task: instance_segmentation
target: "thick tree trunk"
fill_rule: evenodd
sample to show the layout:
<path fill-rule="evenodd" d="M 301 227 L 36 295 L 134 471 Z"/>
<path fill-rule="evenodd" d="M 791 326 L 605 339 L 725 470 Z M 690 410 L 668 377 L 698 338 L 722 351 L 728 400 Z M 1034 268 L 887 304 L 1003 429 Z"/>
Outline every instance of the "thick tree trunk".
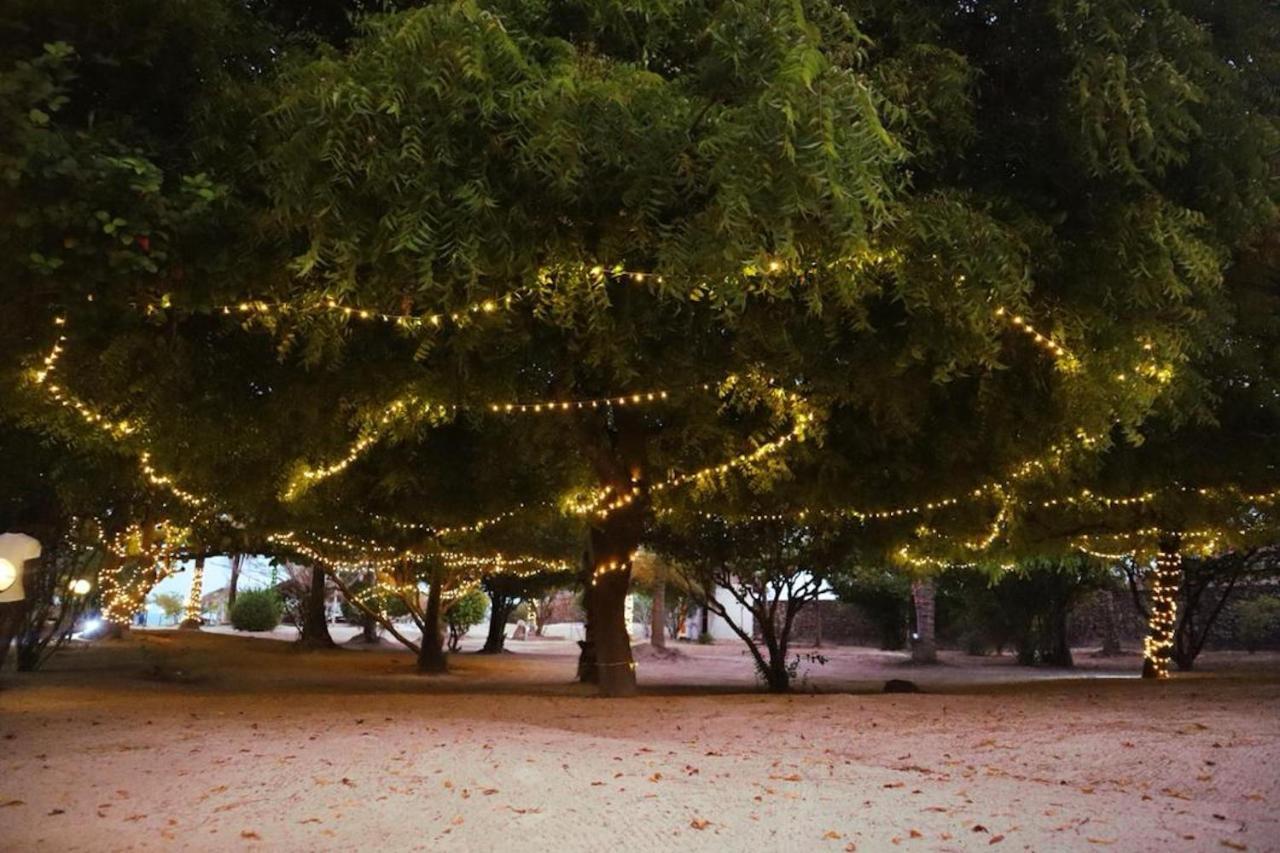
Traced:
<path fill-rule="evenodd" d="M 479 652 L 486 654 L 498 654 L 505 651 L 505 632 L 507 620 L 512 610 L 512 599 L 504 593 L 494 591 L 490 591 L 490 616 L 486 640 Z"/>
<path fill-rule="evenodd" d="M 665 599 L 666 581 L 663 575 L 664 569 L 658 567 L 654 583 L 650 624 L 650 643 L 653 648 L 661 650 L 666 650 L 666 608 Z"/>
<path fill-rule="evenodd" d="M 702 606 L 700 615 L 698 643 L 703 644 L 711 644 L 713 640 L 710 631 L 710 627 L 709 623 L 710 615 L 708 608 Z"/>
<path fill-rule="evenodd" d="M 1049 636 L 1043 654 L 1044 663 L 1048 665 L 1069 668 L 1074 666 L 1068 638 L 1069 603 L 1065 599 L 1055 603 L 1053 611 L 1049 616 L 1050 624 Z"/>
<path fill-rule="evenodd" d="M 585 593 L 591 598 L 590 617 L 600 695 L 608 697 L 626 697 L 636 694 L 636 667 L 631 651 L 629 627 L 626 623 L 626 597 L 629 591 L 631 571 L 631 556 L 639 540 L 639 513 L 631 506 L 613 513 L 590 531 L 592 577 Z"/>
<path fill-rule="evenodd" d="M 1177 596 L 1181 573 L 1180 536 L 1173 535 L 1161 539 L 1151 578 L 1147 633 L 1144 644 L 1143 678 L 1163 679 L 1168 677 L 1169 663 L 1172 654 L 1177 617 Z"/>
<path fill-rule="evenodd" d="M 379 642 L 378 624 L 376 620 L 370 616 L 362 614 L 361 625 L 361 638 L 363 642 L 370 644 L 375 644 Z"/>
<path fill-rule="evenodd" d="M 417 665 L 418 671 L 425 674 L 442 674 L 448 672 L 447 659 L 443 646 L 444 642 L 441 620 L 441 612 L 442 584 L 439 577 L 433 577 L 430 583 L 424 619 L 423 633 Z"/>
<path fill-rule="evenodd" d="M 205 558 L 202 554 L 195 559 L 190 586 L 184 609 L 184 618 L 179 627 L 186 630 L 198 630 L 202 624 L 201 609 L 203 578 Z"/>
<path fill-rule="evenodd" d="M 329 633 L 325 609 L 325 570 L 319 566 L 311 566 L 311 585 L 304 603 L 304 610 L 300 641 L 303 645 L 312 648 L 327 648 L 335 645 Z"/>
<path fill-rule="evenodd" d="M 227 599 L 227 607 L 228 613 L 236 600 L 238 588 L 238 583 L 242 568 L 244 558 L 244 554 L 236 554 L 232 556 L 230 563 L 230 576 Z"/>
<path fill-rule="evenodd" d="M 912 595 L 916 616 L 916 636 L 912 645 L 912 661 L 919 663 L 934 663 L 938 660 L 935 636 L 935 588 L 933 582 L 929 581 L 915 581 L 912 585 Z"/>

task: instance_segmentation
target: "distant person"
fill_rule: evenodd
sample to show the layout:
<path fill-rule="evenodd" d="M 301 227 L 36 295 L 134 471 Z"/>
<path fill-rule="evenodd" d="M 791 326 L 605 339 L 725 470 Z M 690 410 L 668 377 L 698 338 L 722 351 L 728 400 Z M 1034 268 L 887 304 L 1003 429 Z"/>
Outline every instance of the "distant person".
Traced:
<path fill-rule="evenodd" d="M 24 578 L 42 554 L 42 547 L 39 541 L 25 533 L 7 532 L 0 535 L 0 670 L 4 665 L 10 644 L 22 626 L 27 606 Z"/>

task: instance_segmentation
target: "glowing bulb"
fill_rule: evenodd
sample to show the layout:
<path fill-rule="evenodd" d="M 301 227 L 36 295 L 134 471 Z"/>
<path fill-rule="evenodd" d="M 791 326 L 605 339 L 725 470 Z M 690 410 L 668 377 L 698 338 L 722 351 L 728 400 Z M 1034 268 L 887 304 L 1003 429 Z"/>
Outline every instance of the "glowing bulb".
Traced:
<path fill-rule="evenodd" d="M 89 580 L 83 578 L 72 581 L 69 588 L 73 594 L 82 596 L 88 594 L 91 589 L 91 584 Z"/>
<path fill-rule="evenodd" d="M 6 591 L 13 586 L 17 579 L 17 570 L 13 563 L 6 559 L 0 557 L 0 592 Z"/>

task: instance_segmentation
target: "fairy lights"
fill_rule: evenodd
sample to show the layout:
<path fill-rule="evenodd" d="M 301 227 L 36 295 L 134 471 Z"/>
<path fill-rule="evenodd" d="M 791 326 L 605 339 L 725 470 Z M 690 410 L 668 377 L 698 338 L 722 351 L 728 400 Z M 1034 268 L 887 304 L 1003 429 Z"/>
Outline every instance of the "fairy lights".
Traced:
<path fill-rule="evenodd" d="M 191 582 L 184 608 L 184 623 L 198 624 L 201 622 L 202 602 L 201 603 L 204 571 L 204 559 L 197 559 L 194 564 Z"/>
<path fill-rule="evenodd" d="M 462 525 L 442 526 L 420 522 L 391 521 L 380 517 L 375 517 L 402 531 L 422 531 L 434 536 L 440 537 L 458 534 L 469 534 L 481 532 L 487 528 L 499 524 L 520 514 L 526 507 L 526 503 L 520 503 L 514 508 L 480 520 Z"/>
<path fill-rule="evenodd" d="M 1163 546 L 1156 556 L 1151 578 L 1148 632 L 1144 640 L 1144 676 L 1165 679 L 1169 674 L 1169 661 L 1173 650 L 1177 605 L 1176 598 L 1181 567 L 1181 555 Z"/>
<path fill-rule="evenodd" d="M 456 311 L 420 314 L 391 313 L 363 307 L 346 305 L 330 298 L 310 306 L 281 301 L 249 300 L 223 306 L 220 312 L 225 315 L 241 315 L 259 317 L 281 317 L 313 311 L 320 311 L 343 319 L 376 322 L 408 330 L 435 330 L 449 324 L 462 328 L 478 317 L 508 309 L 523 296 L 523 292 L 513 292 L 504 296 L 488 298 L 466 304 Z M 148 306 L 148 312 L 160 311 L 167 306 L 158 303 Z"/>
<path fill-rule="evenodd" d="M 670 393 L 665 390 L 609 397 L 528 403 L 488 403 L 488 411 L 497 414 L 514 414 L 567 412 L 601 408 L 611 406 L 625 406 L 664 401 L 668 399 Z"/>
<path fill-rule="evenodd" d="M 135 613 L 144 606 L 146 597 L 158 582 L 171 574 L 176 552 L 187 531 L 173 526 L 166 520 L 145 528 L 136 522 L 108 540 L 103 534 L 99 525 L 99 543 L 114 557 L 101 572 L 99 582 L 103 600 L 103 616 L 108 622 L 120 626 L 127 626 Z"/>
<path fill-rule="evenodd" d="M 591 585 L 595 586 L 601 577 L 610 574 L 620 572 L 624 572 L 630 569 L 639 550 L 632 552 L 623 559 L 619 560 L 606 561 L 596 565 L 593 569 L 590 581 Z"/>
<path fill-rule="evenodd" d="M 304 467 L 289 482 L 281 497 L 286 501 L 292 501 L 311 486 L 343 472 L 377 443 L 395 422 L 413 417 L 425 417 L 443 421 L 457 412 L 457 407 L 423 401 L 415 395 L 409 395 L 393 401 L 380 412 L 372 425 L 363 432 L 348 448 L 344 456 L 336 461 L 315 467 Z"/>
<path fill-rule="evenodd" d="M 1037 329 L 1021 315 L 1015 314 L 1002 307 L 998 307 L 995 311 L 996 316 L 1006 321 L 1013 327 L 1026 335 L 1044 350 L 1049 353 L 1062 370 L 1069 372 L 1077 370 L 1080 362 L 1071 353 L 1049 336 L 1044 334 Z"/>
<path fill-rule="evenodd" d="M 62 386 L 49 381 L 64 351 L 67 340 L 66 334 L 60 332 L 55 343 L 43 361 L 41 367 L 33 372 L 32 377 L 34 384 L 42 387 L 53 402 L 76 413 L 83 421 L 117 440 L 134 433 L 136 427 L 127 420 L 115 420 L 81 401 Z M 64 317 L 59 316 L 54 318 L 54 326 L 61 328 L 65 327 L 66 321 Z"/>
<path fill-rule="evenodd" d="M 66 346 L 66 317 L 56 316 L 52 322 L 59 332 L 55 343 L 43 360 L 40 368 L 33 372 L 31 379 L 36 386 L 42 388 L 51 401 L 76 413 L 85 422 L 118 443 L 130 438 L 137 439 L 138 426 L 128 420 L 112 418 L 79 399 L 66 388 L 51 381 Z M 195 508 L 202 508 L 209 504 L 209 500 L 179 487 L 172 478 L 159 472 L 151 462 L 150 452 L 145 450 L 139 454 L 139 465 L 144 478 L 149 484 L 166 490 L 185 504 Z"/>
<path fill-rule="evenodd" d="M 505 555 L 501 553 L 483 555 L 452 551 L 418 551 L 411 549 L 394 549 L 370 543 L 357 546 L 349 542 L 341 542 L 340 547 L 359 548 L 359 552 L 343 557 L 323 553 L 311 543 L 303 540 L 296 532 L 270 534 L 269 541 L 286 546 L 319 563 L 338 571 L 362 571 L 371 569 L 383 573 L 434 560 L 449 569 L 478 570 L 483 574 L 506 574 L 522 577 L 545 572 L 566 572 L 573 568 L 568 562 L 529 555 Z M 330 540 L 336 544 L 340 540 Z"/>

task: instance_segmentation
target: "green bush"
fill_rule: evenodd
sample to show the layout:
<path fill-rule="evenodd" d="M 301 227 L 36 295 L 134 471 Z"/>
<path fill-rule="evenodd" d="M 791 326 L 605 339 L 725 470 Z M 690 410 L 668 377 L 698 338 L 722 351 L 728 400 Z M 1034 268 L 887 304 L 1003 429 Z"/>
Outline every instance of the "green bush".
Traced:
<path fill-rule="evenodd" d="M 1272 596 L 1262 596 L 1237 604 L 1237 637 L 1250 653 L 1256 652 L 1280 626 L 1280 598 Z"/>
<path fill-rule="evenodd" d="M 239 593 L 230 611 L 230 621 L 235 629 L 245 631 L 271 631 L 280 623 L 282 612 L 282 604 L 277 594 L 272 590 L 261 589 L 244 591 Z"/>
<path fill-rule="evenodd" d="M 455 600 L 446 612 L 446 620 L 449 630 L 449 648 L 457 652 L 460 639 L 469 629 L 484 619 L 489 606 L 488 596 L 479 588 L 475 588 Z"/>

